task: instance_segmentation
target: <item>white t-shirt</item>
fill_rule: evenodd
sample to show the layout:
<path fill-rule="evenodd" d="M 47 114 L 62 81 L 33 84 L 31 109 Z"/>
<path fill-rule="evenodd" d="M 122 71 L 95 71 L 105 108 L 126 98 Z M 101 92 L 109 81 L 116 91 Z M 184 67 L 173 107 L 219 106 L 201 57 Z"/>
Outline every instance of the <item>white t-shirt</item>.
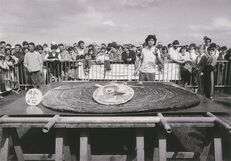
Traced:
<path fill-rule="evenodd" d="M 25 54 L 24 61 L 24 66 L 31 72 L 33 72 L 38 71 L 42 69 L 42 63 L 43 63 L 41 55 L 36 51 L 32 52 L 29 52 Z"/>
<path fill-rule="evenodd" d="M 99 53 L 96 58 L 96 61 L 104 62 L 105 60 L 109 60 L 109 56 L 105 54 L 101 53 L 103 54 Z"/>
<path fill-rule="evenodd" d="M 82 49 L 78 48 L 77 51 L 78 51 L 78 55 L 84 55 L 85 53 L 85 49 Z"/>
<path fill-rule="evenodd" d="M 156 56 L 154 54 L 156 51 L 158 54 L 159 59 L 160 57 L 160 51 L 154 46 L 150 48 L 146 47 L 142 49 L 142 54 L 141 52 L 142 58 L 142 63 L 140 68 L 140 72 L 147 73 L 155 73 L 157 71 L 156 68 Z"/>
<path fill-rule="evenodd" d="M 177 61 L 178 61 L 179 56 L 179 52 L 180 48 L 174 49 L 173 47 L 169 49 L 169 53 L 170 59 Z"/>
<path fill-rule="evenodd" d="M 195 50 L 191 50 L 189 54 L 190 54 L 190 56 L 191 60 L 195 62 L 197 57 L 196 51 Z"/>

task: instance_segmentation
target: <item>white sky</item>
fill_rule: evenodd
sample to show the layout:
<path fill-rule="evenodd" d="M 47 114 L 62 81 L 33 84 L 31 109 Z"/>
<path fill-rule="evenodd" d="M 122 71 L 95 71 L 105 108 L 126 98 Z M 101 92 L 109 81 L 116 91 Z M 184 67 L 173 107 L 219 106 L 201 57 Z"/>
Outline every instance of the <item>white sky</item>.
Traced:
<path fill-rule="evenodd" d="M 107 43 L 113 41 L 120 43 L 139 43 L 144 41 L 145 37 L 149 34 L 156 34 L 159 41 L 165 44 L 169 43 L 178 38 L 181 44 L 187 44 L 193 42 L 198 44 L 202 43 L 202 39 L 206 35 L 213 39 L 213 41 L 221 45 L 231 46 L 231 0 L 0 0 L 0 40 L 4 40 L 10 43 L 20 43 L 25 40 L 28 41 L 33 41 L 37 43 L 49 43 L 53 41 L 61 43 L 66 43 L 71 44 L 83 40 L 89 43 L 94 42 L 103 42 Z"/>

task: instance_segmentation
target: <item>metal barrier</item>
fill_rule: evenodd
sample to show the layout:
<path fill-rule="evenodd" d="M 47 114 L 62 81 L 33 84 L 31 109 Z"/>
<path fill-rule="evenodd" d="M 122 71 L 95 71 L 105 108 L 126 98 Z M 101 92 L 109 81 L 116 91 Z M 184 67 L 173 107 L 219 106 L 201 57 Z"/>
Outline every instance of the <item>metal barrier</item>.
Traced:
<path fill-rule="evenodd" d="M 1 69 L 0 67 L 0 94 L 2 94 L 6 92 L 12 91 L 18 94 L 19 93 L 15 90 L 18 90 L 20 86 L 19 85 L 19 72 L 17 66 L 11 66 L 7 69 Z"/>
<path fill-rule="evenodd" d="M 137 81 L 139 78 L 139 76 L 134 74 L 137 64 L 129 64 L 122 62 L 110 62 L 105 61 L 104 63 L 95 61 L 90 61 L 90 65 L 86 65 L 84 61 L 47 61 L 43 63 L 47 67 L 48 71 L 48 77 L 49 77 L 53 78 L 50 80 L 55 80 L 60 81 L 65 80 L 94 80 L 99 81 L 97 80 L 109 81 L 113 80 L 114 81 Z M 174 63 L 166 63 L 163 70 L 162 71 L 156 70 L 156 81 L 173 81 L 180 80 L 179 66 L 178 66 Z"/>
<path fill-rule="evenodd" d="M 101 62 L 93 61 L 87 62 L 83 60 L 73 61 L 60 61 L 56 60 L 54 61 L 45 61 L 44 64 L 43 73 L 41 76 L 42 83 L 47 84 L 51 82 L 70 81 L 78 80 L 99 81 L 138 81 L 139 76 L 134 74 L 137 64 L 127 64 L 123 62 Z M 180 65 L 166 61 L 162 70 L 156 70 L 156 81 L 172 82 L 179 83 L 181 79 L 180 70 Z M 27 71 L 23 65 L 24 64 L 19 64 L 12 68 L 13 71 L 8 71 L 7 79 L 3 78 L 6 82 L 17 82 L 20 87 L 27 86 L 30 84 L 30 78 L 28 78 Z M 229 70 L 228 67 L 228 60 L 218 60 L 215 70 L 215 87 L 231 87 L 231 84 L 227 80 Z M 191 72 L 190 75 L 190 83 L 187 87 L 193 87 L 197 88 L 197 83 L 195 79 L 195 73 Z M 14 76 L 12 78 L 12 72 Z M 5 73 L 1 75 L 6 75 Z"/>
<path fill-rule="evenodd" d="M 215 87 L 229 87 L 231 86 L 231 82 L 226 81 L 228 80 L 228 71 L 229 73 L 231 72 L 227 70 L 230 70 L 228 69 L 228 65 L 229 61 L 225 60 L 219 60 L 217 63 L 215 71 Z"/>

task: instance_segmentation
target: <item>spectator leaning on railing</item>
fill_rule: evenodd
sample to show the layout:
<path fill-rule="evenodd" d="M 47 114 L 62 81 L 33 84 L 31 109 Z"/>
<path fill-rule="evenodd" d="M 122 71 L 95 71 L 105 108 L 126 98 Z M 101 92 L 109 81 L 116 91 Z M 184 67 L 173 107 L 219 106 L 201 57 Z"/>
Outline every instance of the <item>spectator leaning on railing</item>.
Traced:
<path fill-rule="evenodd" d="M 29 42 L 29 52 L 27 53 L 26 54 L 24 58 L 24 65 L 28 71 L 28 73 L 32 80 L 32 86 L 36 88 L 39 88 L 39 86 L 41 82 L 40 77 L 40 73 L 42 73 L 42 69 L 43 63 L 41 55 L 36 51 L 35 50 L 35 45 L 32 41 L 30 44 Z"/>
<path fill-rule="evenodd" d="M 90 70 L 89 64 L 96 62 L 96 65 L 104 65 L 105 71 L 111 71 L 117 66 L 111 64 L 121 64 L 119 63 L 134 64 L 134 70 L 139 69 L 141 63 L 144 61 L 144 63 L 140 71 L 146 71 L 146 74 L 158 74 L 158 79 L 162 79 L 161 74 L 164 80 L 170 81 L 173 80 L 179 83 L 180 77 L 180 66 L 184 67 L 187 70 L 181 70 L 184 74 L 181 75 L 184 83 L 189 84 L 189 76 L 192 81 L 189 85 L 194 85 L 198 84 L 199 88 L 198 92 L 200 92 L 200 88 L 202 88 L 203 73 L 199 66 L 202 65 L 201 60 L 208 47 L 212 47 L 214 51 L 212 52 L 210 64 L 213 68 L 215 72 L 211 71 L 210 77 L 216 77 L 215 84 L 225 86 L 231 82 L 230 77 L 230 62 L 223 61 L 224 59 L 229 60 L 229 50 L 224 49 L 224 46 L 220 46 L 212 42 L 212 40 L 205 35 L 203 47 L 206 49 L 200 53 L 196 48 L 196 44 L 192 43 L 189 45 L 186 44 L 181 50 L 187 50 L 183 53 L 179 52 L 180 48 L 178 39 L 172 43 L 165 46 L 160 42 L 156 46 L 154 41 L 154 48 L 157 48 L 157 55 L 154 64 L 147 61 L 145 66 L 144 54 L 148 44 L 147 42 L 139 46 L 135 46 L 128 43 L 121 45 L 116 42 L 112 42 L 107 45 L 104 43 L 100 44 L 100 48 L 96 43 L 92 43 L 85 48 L 85 41 L 80 41 L 70 46 L 63 44 L 59 44 L 52 42 L 51 46 L 52 50 L 45 43 L 41 49 L 41 45 L 37 45 L 36 49 L 43 58 L 44 66 L 47 70 L 46 73 L 43 69 L 44 81 L 46 80 L 45 74 L 48 78 L 55 77 L 59 82 L 60 79 L 69 79 L 67 72 L 70 73 L 70 79 L 80 79 L 81 70 L 85 71 Z M 30 44 L 25 40 L 22 45 L 18 44 L 14 45 L 4 41 L 0 41 L 0 53 L 4 55 L 4 62 L 8 62 L 8 68 L 15 69 L 14 72 L 19 72 L 15 75 L 20 76 L 19 80 L 20 86 L 27 86 L 28 75 L 32 75 L 23 66 L 24 57 L 26 53 L 30 53 L 28 48 Z M 185 63 L 185 58 L 188 52 L 189 54 L 189 63 Z M 147 68 L 153 65 L 152 69 L 156 71 L 149 72 Z M 18 60 L 18 65 L 14 58 L 15 56 Z M 215 63 L 219 59 L 219 64 Z M 183 63 L 180 59 L 184 59 Z M 216 76 L 212 76 L 214 72 Z M 5 56 L 5 53 L 10 56 Z M 64 72 L 65 77 L 62 77 Z M 193 66 L 195 62 L 196 67 Z M 90 53 L 86 52 L 90 50 Z M 185 75 L 184 71 L 187 71 Z M 151 81 L 151 75 L 149 75 Z M 212 81 L 215 78 L 211 78 Z M 198 72 L 200 73 L 198 77 Z"/>
<path fill-rule="evenodd" d="M 192 69 L 190 64 L 191 60 L 190 61 L 190 56 L 189 52 L 186 51 L 186 47 L 184 46 L 182 46 L 180 50 L 180 52 L 178 58 L 177 58 L 180 63 L 180 69 L 181 77 L 182 85 L 184 86 L 188 86 L 190 82 L 190 77 Z"/>
<path fill-rule="evenodd" d="M 87 78 L 88 79 L 91 66 L 92 66 L 92 55 L 94 51 L 92 50 L 94 49 L 89 49 L 87 53 L 85 55 L 83 61 L 83 67 L 84 73 Z"/>
<path fill-rule="evenodd" d="M 9 71 L 9 68 L 5 60 L 5 55 L 0 53 L 0 94 L 1 94 L 6 91 L 5 84 L 5 73 L 8 69 Z M 0 97 L 1 99 L 1 95 Z"/>
<path fill-rule="evenodd" d="M 11 51 L 13 51 L 9 48 L 6 48 L 5 51 L 5 59 L 7 66 L 8 64 L 9 70 L 6 74 L 5 79 L 6 77 L 6 81 L 5 83 L 7 91 L 9 91 L 13 89 L 18 88 L 18 87 L 15 80 L 17 79 L 17 74 L 19 74 L 15 72 L 17 72 L 15 64 L 16 65 L 18 62 L 18 58 L 17 58 L 13 55 L 11 55 Z"/>
<path fill-rule="evenodd" d="M 71 61 L 72 57 L 71 59 L 71 56 L 67 50 L 65 49 L 64 44 L 59 44 L 59 47 L 61 59 L 63 61 Z"/>
<path fill-rule="evenodd" d="M 122 61 L 126 64 L 134 64 L 136 58 L 136 54 L 134 50 L 130 50 L 128 49 L 130 48 L 126 47 L 125 46 L 124 51 L 122 54 Z"/>
<path fill-rule="evenodd" d="M 50 67 L 50 68 L 48 72 L 50 73 L 50 77 L 51 81 L 54 81 L 58 79 L 61 75 L 61 70 L 60 66 L 61 56 L 59 52 L 57 52 L 57 48 L 58 48 L 56 44 L 53 44 L 51 47 L 51 52 L 48 52 L 46 56 L 45 57 L 45 61 L 47 61 L 46 65 L 48 65 L 49 63 Z"/>

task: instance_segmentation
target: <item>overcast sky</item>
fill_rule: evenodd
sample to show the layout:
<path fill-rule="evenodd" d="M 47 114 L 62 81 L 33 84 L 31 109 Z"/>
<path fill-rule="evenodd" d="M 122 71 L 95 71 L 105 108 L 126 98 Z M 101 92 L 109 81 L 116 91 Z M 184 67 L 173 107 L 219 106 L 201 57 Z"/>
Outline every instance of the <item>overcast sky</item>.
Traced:
<path fill-rule="evenodd" d="M 80 40 L 83 40 L 89 43 L 94 42 L 103 42 L 107 43 L 112 41 L 116 41 L 120 43 L 138 43 L 143 42 L 147 34 L 156 34 L 159 41 L 165 44 L 177 39 L 183 44 L 194 42 L 198 44 L 202 43 L 203 36 L 207 35 L 220 45 L 224 45 L 231 46 L 231 0 L 0 0 L 0 40 L 5 40 L 11 43 L 20 43 L 25 40 L 29 41 L 33 41 L 37 43 L 49 43 L 53 41 L 71 44 Z"/>

